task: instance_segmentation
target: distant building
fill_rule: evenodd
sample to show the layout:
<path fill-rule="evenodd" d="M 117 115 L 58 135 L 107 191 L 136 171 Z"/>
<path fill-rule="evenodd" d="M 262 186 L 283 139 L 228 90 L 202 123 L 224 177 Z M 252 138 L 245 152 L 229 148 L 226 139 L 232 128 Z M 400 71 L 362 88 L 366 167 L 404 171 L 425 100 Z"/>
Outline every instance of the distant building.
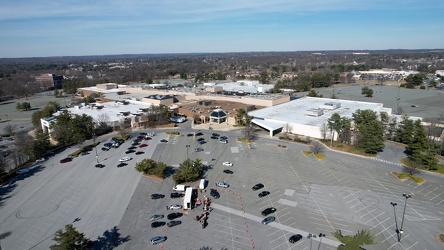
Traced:
<path fill-rule="evenodd" d="M 444 76 L 444 70 L 436 70 L 435 75 L 439 77 Z"/>
<path fill-rule="evenodd" d="M 62 88 L 63 76 L 60 76 L 52 74 L 46 73 L 47 74 L 42 74 L 38 76 L 36 76 L 36 83 L 39 88 L 47 90 L 48 89 L 60 89 Z"/>

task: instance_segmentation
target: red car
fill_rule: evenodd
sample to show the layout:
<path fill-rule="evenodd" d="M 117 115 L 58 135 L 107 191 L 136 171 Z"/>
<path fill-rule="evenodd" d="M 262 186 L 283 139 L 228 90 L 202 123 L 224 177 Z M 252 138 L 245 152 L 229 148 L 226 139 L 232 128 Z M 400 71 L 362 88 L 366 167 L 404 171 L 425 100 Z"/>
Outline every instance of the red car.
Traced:
<path fill-rule="evenodd" d="M 139 144 L 139 148 L 147 147 L 149 145 L 145 144 L 141 144 L 140 146 Z"/>
<path fill-rule="evenodd" d="M 145 137 L 144 140 L 151 140 L 153 138 L 149 137 Z"/>
<path fill-rule="evenodd" d="M 65 158 L 61 160 L 60 159 L 60 163 L 65 163 L 73 161 L 72 160 L 72 158 L 68 157 L 66 158 Z"/>

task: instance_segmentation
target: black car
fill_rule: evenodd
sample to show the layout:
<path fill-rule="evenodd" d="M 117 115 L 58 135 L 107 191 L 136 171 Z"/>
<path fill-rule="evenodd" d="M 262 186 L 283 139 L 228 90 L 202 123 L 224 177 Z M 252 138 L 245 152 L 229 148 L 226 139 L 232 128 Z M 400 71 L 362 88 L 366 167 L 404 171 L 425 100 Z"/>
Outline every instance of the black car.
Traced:
<path fill-rule="evenodd" d="M 227 140 L 229 138 L 225 136 L 223 136 L 218 137 L 222 140 Z"/>
<path fill-rule="evenodd" d="M 202 140 L 202 141 L 197 142 L 201 145 L 206 143 L 206 141 Z"/>
<path fill-rule="evenodd" d="M 160 142 L 167 143 L 169 141 L 165 139 L 161 139 L 163 140 L 160 140 Z"/>
<path fill-rule="evenodd" d="M 183 197 L 183 194 L 179 193 L 174 192 L 176 193 L 171 193 L 170 196 L 172 198 L 179 198 Z"/>
<path fill-rule="evenodd" d="M 290 244 L 291 243 L 295 243 L 303 238 L 303 236 L 299 234 L 294 234 L 296 235 L 292 235 L 289 239 Z"/>
<path fill-rule="evenodd" d="M 124 153 L 128 154 L 136 152 L 137 151 L 130 149 L 132 150 L 128 150 Z"/>
<path fill-rule="evenodd" d="M 106 166 L 102 164 L 101 164 L 96 164 L 95 167 L 98 168 L 102 168 Z"/>
<path fill-rule="evenodd" d="M 172 227 L 178 225 L 182 224 L 181 223 L 181 221 L 177 221 L 173 220 L 171 222 L 170 220 L 167 224 L 168 227 Z"/>
<path fill-rule="evenodd" d="M 129 150 L 133 150 L 138 148 L 136 146 L 132 146 L 127 149 Z"/>
<path fill-rule="evenodd" d="M 107 147 L 111 147 L 112 145 L 112 143 L 105 143 L 104 146 Z"/>
<path fill-rule="evenodd" d="M 257 184 L 252 187 L 253 192 L 254 191 L 258 190 L 264 187 L 264 185 L 260 183 Z"/>
<path fill-rule="evenodd" d="M 175 212 L 177 213 L 171 213 L 167 215 L 167 219 L 169 220 L 173 220 L 177 218 L 180 218 L 183 214 L 179 212 Z"/>
<path fill-rule="evenodd" d="M 212 133 L 212 136 L 217 137 L 221 136 L 217 133 Z"/>
<path fill-rule="evenodd" d="M 151 227 L 154 228 L 160 227 L 165 225 L 166 223 L 162 221 L 156 221 L 151 223 Z"/>
<path fill-rule="evenodd" d="M 127 165 L 127 163 L 121 162 L 123 163 L 119 163 L 117 166 L 118 168 L 123 167 Z"/>
<path fill-rule="evenodd" d="M 151 199 L 161 199 L 165 197 L 165 195 L 161 194 L 152 194 L 151 197 Z"/>
<path fill-rule="evenodd" d="M 226 169 L 222 171 L 225 173 L 228 174 L 233 174 L 233 171 Z"/>
<path fill-rule="evenodd" d="M 139 155 L 144 154 L 144 152 L 142 151 L 138 151 L 134 154 Z"/>
<path fill-rule="evenodd" d="M 192 134 L 187 134 L 187 137 L 192 137 L 194 135 Z"/>
<path fill-rule="evenodd" d="M 210 191 L 210 195 L 214 198 L 216 199 L 220 198 L 220 196 L 219 192 L 215 189 L 211 189 Z"/>
<path fill-rule="evenodd" d="M 211 139 L 219 139 L 219 138 L 215 136 L 211 136 Z"/>
<path fill-rule="evenodd" d="M 270 194 L 270 192 L 268 191 L 263 191 L 257 195 L 259 196 L 257 197 L 261 197 L 259 198 L 264 197 Z"/>
<path fill-rule="evenodd" d="M 202 136 L 204 134 L 202 132 L 198 132 L 197 134 L 196 132 L 196 136 Z"/>
<path fill-rule="evenodd" d="M 102 147 L 101 150 L 104 151 L 109 151 L 110 148 L 106 147 Z"/>
<path fill-rule="evenodd" d="M 203 137 L 199 138 L 195 141 L 204 141 L 205 139 L 206 138 L 201 138 Z"/>
<path fill-rule="evenodd" d="M 276 208 L 272 207 L 268 208 L 267 208 L 260 213 L 264 216 L 266 216 L 270 214 L 275 212 L 276 210 Z"/>

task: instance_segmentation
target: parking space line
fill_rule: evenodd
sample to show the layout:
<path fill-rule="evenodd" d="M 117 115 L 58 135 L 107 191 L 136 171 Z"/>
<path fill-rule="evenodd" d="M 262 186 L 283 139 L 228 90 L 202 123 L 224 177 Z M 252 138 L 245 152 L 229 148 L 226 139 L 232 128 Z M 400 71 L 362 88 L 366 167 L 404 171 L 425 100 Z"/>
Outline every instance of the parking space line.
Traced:
<path fill-rule="evenodd" d="M 366 224 L 373 220 L 386 213 L 384 212 L 380 213 L 379 215 L 373 216 L 374 217 L 369 220 L 365 222 L 364 223 L 364 224 L 368 225 Z"/>
<path fill-rule="evenodd" d="M 436 187 L 436 188 L 430 191 L 426 194 L 423 196 L 427 196 L 431 193 L 438 189 L 438 187 Z"/>

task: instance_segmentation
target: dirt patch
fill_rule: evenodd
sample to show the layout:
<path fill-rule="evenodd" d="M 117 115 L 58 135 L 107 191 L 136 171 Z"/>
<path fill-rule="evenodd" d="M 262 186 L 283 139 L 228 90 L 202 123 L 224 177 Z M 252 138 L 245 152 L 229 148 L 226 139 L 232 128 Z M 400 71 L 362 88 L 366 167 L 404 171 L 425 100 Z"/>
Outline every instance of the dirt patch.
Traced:
<path fill-rule="evenodd" d="M 439 238 L 442 243 L 444 243 L 444 233 L 443 235 L 442 233 L 438 235 Z"/>
<path fill-rule="evenodd" d="M 163 182 L 164 179 L 161 178 L 157 176 L 153 175 L 142 174 L 144 177 L 155 180 Z"/>

